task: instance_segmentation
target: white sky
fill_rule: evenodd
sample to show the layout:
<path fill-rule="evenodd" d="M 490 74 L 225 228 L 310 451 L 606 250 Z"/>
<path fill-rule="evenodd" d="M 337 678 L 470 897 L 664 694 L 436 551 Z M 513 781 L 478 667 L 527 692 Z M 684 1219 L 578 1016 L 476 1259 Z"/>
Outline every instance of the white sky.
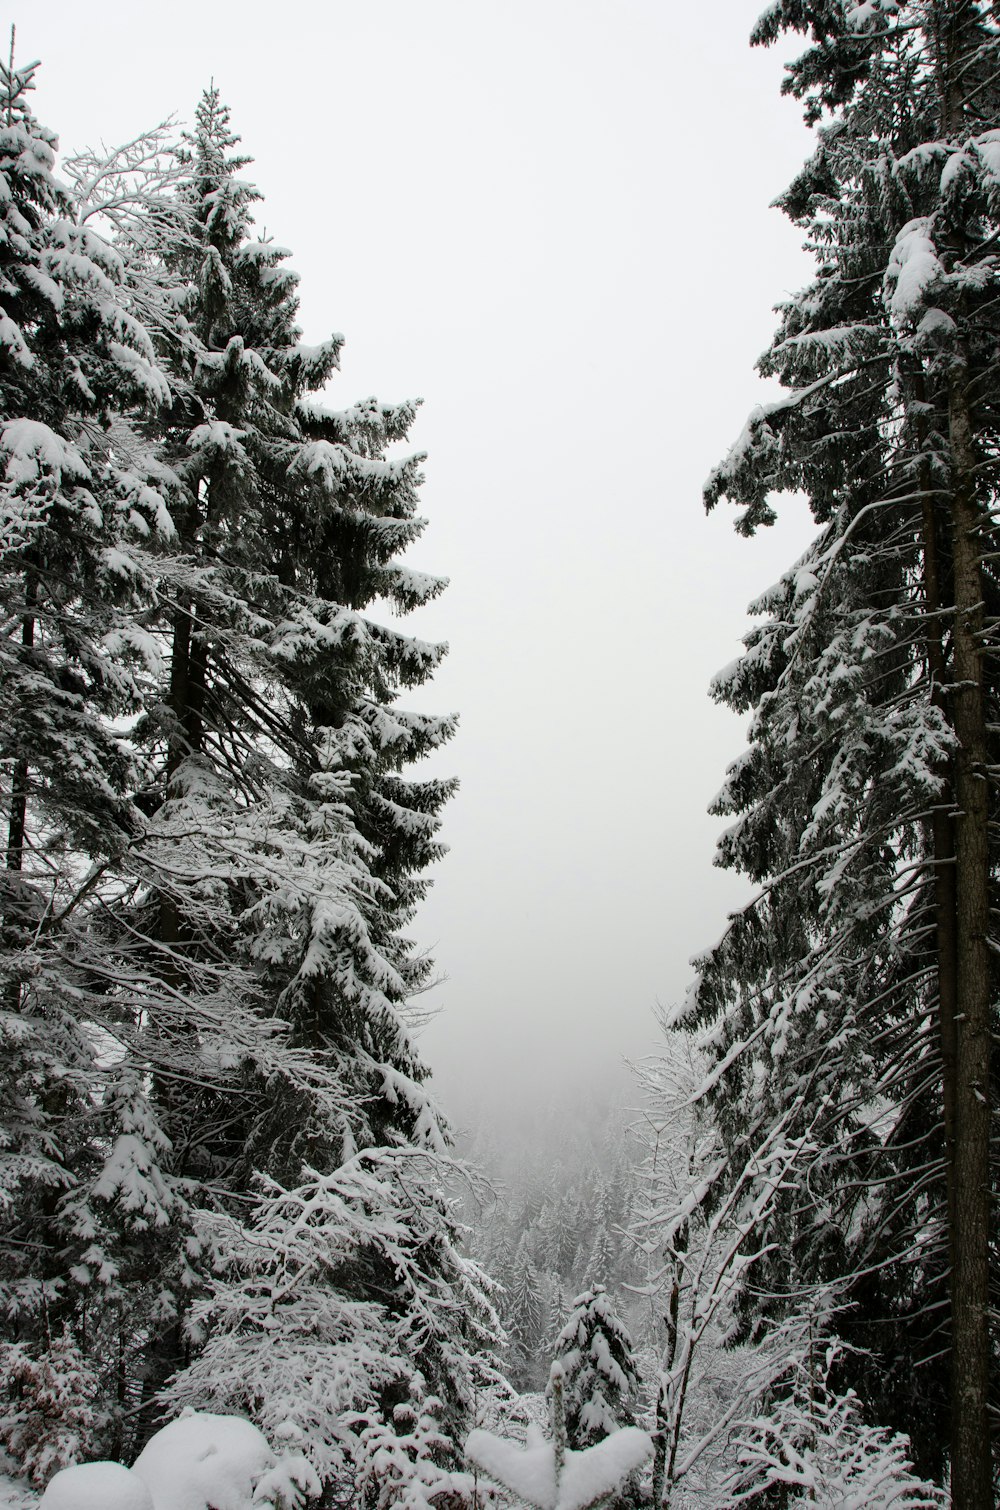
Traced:
<path fill-rule="evenodd" d="M 445 829 L 452 847 L 416 929 L 448 977 L 434 994 L 443 1011 L 423 1039 L 443 1101 L 460 1116 L 555 1082 L 585 1094 L 621 1060 L 653 1044 L 652 1006 L 683 995 L 693 954 L 718 936 L 743 889 L 711 866 L 717 823 L 704 810 L 744 741 L 739 721 L 707 700 L 709 676 L 738 653 L 747 603 L 795 558 L 808 534 L 802 507 L 786 506 L 782 525 L 751 543 L 734 536 L 729 509 L 704 518 L 699 487 L 763 393 L 751 367 L 775 325 L 771 306 L 810 276 L 797 234 L 770 205 L 810 151 L 796 104 L 779 98 L 780 61 L 796 51 L 792 38 L 771 55 L 749 50 L 746 39 L 763 0 L 478 0 L 174 1 L 169 6 L 49 0 L 18 13 L 18 61 L 42 58 L 34 109 L 70 148 L 124 139 L 172 112 L 189 119 L 201 90 L 214 76 L 255 166 L 246 171 L 266 196 L 258 222 L 294 255 L 307 340 L 341 329 L 348 339 L 333 399 L 425 397 L 413 443 L 429 453 L 423 506 L 431 524 L 409 563 L 453 579 L 445 598 L 410 622 L 422 636 L 449 639 L 452 653 L 420 706 L 462 712 L 462 730 L 435 768 L 462 777 Z"/>

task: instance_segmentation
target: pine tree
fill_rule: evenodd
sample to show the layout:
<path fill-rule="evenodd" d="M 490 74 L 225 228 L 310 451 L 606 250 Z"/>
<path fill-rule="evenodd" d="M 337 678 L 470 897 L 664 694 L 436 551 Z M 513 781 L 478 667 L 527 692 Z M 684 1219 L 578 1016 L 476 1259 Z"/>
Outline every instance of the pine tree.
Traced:
<path fill-rule="evenodd" d="M 6 825 L 0 932 L 4 1101 L 2 1287 L 6 1325 L 37 1362 L 68 1325 L 83 1341 L 89 1269 L 78 1262 L 94 1231 L 72 1244 L 73 1205 L 81 1188 L 98 1176 L 113 1135 L 114 1098 L 104 1096 L 109 1073 L 127 1076 L 134 1063 L 118 1032 L 118 1010 L 103 969 L 103 942 L 88 925 L 99 892 L 118 890 L 117 869 L 137 841 L 142 826 L 131 800 L 135 766 L 123 731 L 142 709 L 142 658 L 131 632 L 151 602 L 144 566 L 150 543 L 168 540 L 173 529 L 152 458 L 136 432 L 144 414 L 170 394 L 148 333 L 130 310 L 125 266 L 113 246 L 75 217 L 74 206 L 53 175 L 55 137 L 35 121 L 26 102 L 34 71 L 0 67 L 0 290 L 3 338 L 0 372 L 3 394 L 0 583 L 8 631 L 0 648 L 0 757 Z"/>
<path fill-rule="evenodd" d="M 593 1244 L 586 1265 L 586 1276 L 591 1286 L 608 1281 L 614 1284 L 616 1278 L 615 1271 L 615 1264 L 610 1233 L 602 1221 L 596 1231 Z"/>
<path fill-rule="evenodd" d="M 716 809 L 737 819 L 721 842 L 719 862 L 747 873 L 761 889 L 703 961 L 690 1008 L 716 1058 L 709 1094 L 736 1167 L 770 1125 L 796 1154 L 797 1171 L 765 1221 L 773 1256 L 745 1289 L 747 1317 L 810 1284 L 844 1283 L 841 1332 L 874 1347 L 884 1363 L 855 1382 L 877 1418 L 912 1429 L 924 1471 L 939 1471 L 947 1357 L 951 1400 L 951 1474 L 956 1507 L 988 1502 L 990 1131 L 994 1094 L 989 1055 L 993 982 L 988 906 L 996 856 L 991 837 L 994 694 L 993 468 L 997 450 L 995 270 L 990 256 L 1000 204 L 995 135 L 998 39 L 994 8 L 964 0 L 806 6 L 783 0 L 762 16 L 754 40 L 769 44 L 789 27 L 809 32 L 812 45 L 789 69 L 786 86 L 821 124 L 816 154 L 780 202 L 807 234 L 819 267 L 814 284 L 782 307 L 778 335 L 759 365 L 789 388 L 788 396 L 758 410 L 705 491 L 709 508 L 724 496 L 745 507 L 737 527 L 746 534 L 774 519 L 769 495 L 784 488 L 806 493 L 820 531 L 804 558 L 756 607 L 766 620 L 747 637 L 747 655 L 716 682 L 718 699 L 754 713 L 750 751 L 732 767 Z"/>
<path fill-rule="evenodd" d="M 416 408 L 368 402 L 329 412 L 312 397 L 335 370 L 341 338 L 307 348 L 296 325 L 296 284 L 281 248 L 252 239 L 253 199 L 219 96 L 207 94 L 184 152 L 175 214 L 155 185 L 108 244 L 89 225 L 99 194 L 77 211 L 51 178 L 52 142 L 23 105 L 27 76 L 5 75 L 7 222 L 5 300 L 4 551 L 4 604 L 20 635 L 6 640 L 4 761 L 9 821 L 3 931 L 8 1097 L 3 1303 L 20 1336 L 44 1353 L 54 1327 L 68 1321 L 86 1355 L 106 1450 L 126 1455 L 148 1435 L 164 1381 L 179 1368 L 189 1394 L 244 1400 L 260 1419 L 278 1419 L 288 1376 L 323 1336 L 324 1367 L 347 1382 L 324 1401 L 325 1445 L 343 1437 L 352 1410 L 388 1412 L 419 1372 L 440 1399 L 449 1430 L 461 1428 L 499 1332 L 484 1277 L 461 1256 L 447 1132 L 407 1028 L 407 1000 L 431 969 L 406 936 L 451 782 L 411 780 L 404 768 L 449 735 L 453 721 L 398 710 L 397 694 L 430 674 L 443 652 L 367 618 L 374 599 L 411 609 L 443 586 L 396 559 L 424 526 L 415 511 L 420 458 L 386 454 L 404 439 Z M 307 1182 L 341 1181 L 364 1211 L 350 1239 L 335 1200 L 320 1240 L 329 1262 L 307 1262 L 296 1306 L 275 1306 L 260 1369 L 226 1375 L 225 1346 L 253 1348 L 254 1315 L 233 1310 L 246 1285 L 265 1295 L 283 1255 L 278 1227 Z M 363 1379 L 352 1364 L 352 1325 L 369 1318 Z M 219 1378 L 196 1373 L 209 1322 Z"/>
<path fill-rule="evenodd" d="M 539 1387 L 544 1378 L 540 1368 L 539 1349 L 542 1333 L 543 1319 L 538 1274 L 531 1258 L 526 1233 L 521 1239 L 514 1257 L 510 1282 L 503 1314 L 504 1326 L 509 1335 L 512 1355 L 510 1373 L 515 1386 L 528 1389 Z"/>
<path fill-rule="evenodd" d="M 630 1336 L 612 1308 L 605 1285 L 595 1284 L 574 1299 L 572 1311 L 556 1342 L 555 1360 L 562 1365 L 565 1381 L 566 1424 L 568 1444 L 574 1451 L 592 1446 L 618 1429 L 635 1424 L 635 1400 L 639 1389 Z"/>
<path fill-rule="evenodd" d="M 278 1074 L 259 1056 L 243 1056 L 240 1083 L 193 1099 L 166 1086 L 162 1100 L 173 1146 L 189 1151 L 185 1175 L 239 1196 L 266 1177 L 256 1214 L 242 1210 L 225 1244 L 230 1266 L 193 1308 L 189 1327 L 212 1326 L 212 1340 L 173 1385 L 173 1399 L 227 1404 L 272 1422 L 286 1409 L 289 1380 L 306 1371 L 322 1394 L 315 1450 L 328 1454 L 352 1411 L 390 1408 L 417 1372 L 442 1404 L 444 1428 L 459 1431 L 499 1333 L 484 1277 L 463 1259 L 451 1196 L 450 1135 L 431 1097 L 406 1021 L 406 1002 L 430 968 L 403 933 L 426 884 L 419 874 L 437 854 L 438 812 L 452 784 L 410 780 L 403 767 L 447 738 L 453 722 L 397 709 L 399 689 L 424 680 L 442 652 L 368 619 L 363 610 L 378 597 L 409 609 L 441 589 L 441 581 L 405 569 L 395 557 L 424 527 L 415 513 L 419 458 L 389 459 L 384 451 L 404 438 L 415 408 L 366 402 L 341 413 L 324 410 L 311 394 L 335 369 L 341 338 L 307 349 L 296 325 L 295 281 L 281 248 L 250 239 L 250 190 L 226 111 L 212 90 L 202 102 L 189 148 L 193 235 L 181 242 L 176 267 L 187 283 L 186 340 L 178 344 L 176 383 L 183 400 L 171 415 L 161 456 L 186 486 L 180 555 L 166 565 L 173 583 L 166 724 L 147 730 L 161 775 L 153 824 L 165 846 L 152 931 L 161 956 L 181 959 L 185 990 L 224 955 L 241 963 L 251 978 L 251 997 L 269 1004 L 278 1040 L 300 1072 Z M 341 1242 L 331 1205 L 328 1263 L 304 1262 L 298 1307 L 278 1307 L 263 1338 L 240 1301 L 247 1272 L 254 1295 L 268 1292 L 281 1234 L 306 1180 L 356 1187 L 372 1221 L 371 1241 Z M 183 859 L 195 833 L 194 860 L 219 847 L 223 914 L 206 930 L 204 880 Z M 369 1312 L 380 1319 L 371 1343 L 384 1360 L 358 1372 L 343 1317 Z M 185 1332 L 173 1322 L 154 1343 L 158 1377 L 184 1363 Z M 211 1215 L 195 1218 L 196 1241 L 215 1246 Z M 232 1370 L 226 1360 L 246 1345 L 255 1366 Z M 311 1319 L 324 1316 L 324 1344 L 317 1355 Z"/>

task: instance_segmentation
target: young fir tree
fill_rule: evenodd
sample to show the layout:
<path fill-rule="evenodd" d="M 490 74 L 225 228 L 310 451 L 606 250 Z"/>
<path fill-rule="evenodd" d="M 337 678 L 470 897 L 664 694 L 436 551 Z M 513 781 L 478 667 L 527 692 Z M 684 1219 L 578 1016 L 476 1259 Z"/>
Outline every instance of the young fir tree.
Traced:
<path fill-rule="evenodd" d="M 515 1254 L 503 1314 L 504 1325 L 509 1337 L 511 1379 L 515 1386 L 524 1389 L 538 1388 L 544 1380 L 543 1362 L 539 1355 L 544 1320 L 537 1269 L 532 1261 L 526 1233 L 521 1239 Z"/>
<path fill-rule="evenodd" d="M 629 1333 L 613 1310 L 606 1288 L 596 1283 L 574 1299 L 571 1314 L 556 1341 L 555 1359 L 562 1365 L 565 1382 L 565 1405 L 568 1446 L 576 1451 L 591 1446 L 622 1427 L 634 1425 L 638 1381 Z"/>
<path fill-rule="evenodd" d="M 768 496 L 782 488 L 806 493 L 820 531 L 804 558 L 757 607 L 766 620 L 748 636 L 746 656 L 717 680 L 716 696 L 753 716 L 750 751 L 731 768 L 716 810 L 735 816 L 718 858 L 759 883 L 759 893 L 704 960 L 689 1009 L 716 1061 L 708 1090 L 736 1170 L 771 1125 L 797 1164 L 765 1219 L 770 1255 L 745 1287 L 745 1313 L 758 1314 L 811 1284 L 844 1283 L 840 1330 L 876 1350 L 855 1382 L 875 1417 L 912 1430 L 923 1471 L 940 1471 L 950 1393 L 952 1490 L 956 1507 L 990 1501 L 990 1130 L 996 1091 L 989 1061 L 995 969 L 988 904 L 996 861 L 992 830 L 996 587 L 992 521 L 998 436 L 996 269 L 992 251 L 1000 206 L 996 127 L 999 48 L 995 8 L 968 0 L 809 4 L 780 0 L 758 22 L 754 41 L 771 43 L 787 28 L 808 32 L 811 43 L 785 80 L 819 128 L 817 151 L 780 203 L 807 233 L 819 267 L 813 285 L 783 306 L 777 337 L 759 365 L 789 388 L 787 397 L 757 410 L 705 492 L 709 508 L 724 496 L 745 507 L 737 527 L 747 534 L 774 518 Z"/>

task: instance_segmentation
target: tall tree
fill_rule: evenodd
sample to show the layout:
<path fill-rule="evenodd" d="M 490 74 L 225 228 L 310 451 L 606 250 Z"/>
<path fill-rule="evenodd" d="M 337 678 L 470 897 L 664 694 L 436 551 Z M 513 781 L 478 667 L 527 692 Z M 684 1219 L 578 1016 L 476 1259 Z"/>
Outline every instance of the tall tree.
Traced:
<path fill-rule="evenodd" d="M 35 68 L 0 67 L 0 258 L 2 427 L 0 431 L 0 589 L 6 628 L 0 640 L 0 743 L 6 854 L 0 883 L 3 1071 L 3 1206 L 2 1282 L 6 1323 L 26 1346 L 50 1345 L 68 1319 L 79 1323 L 79 1270 L 65 1249 L 73 1200 L 82 1183 L 98 1176 L 114 1099 L 103 1096 L 109 1061 L 121 1061 L 112 1034 L 115 1015 L 89 971 L 99 952 L 83 921 L 142 827 L 130 798 L 135 770 L 124 732 L 141 709 L 141 675 L 129 631 L 149 605 L 142 564 L 150 539 L 170 536 L 172 523 L 155 481 L 155 464 L 135 432 L 144 412 L 167 400 L 169 390 L 147 331 L 129 307 L 126 267 L 115 248 L 75 216 L 74 204 L 53 175 L 55 137 L 34 119 L 27 100 Z"/>
<path fill-rule="evenodd" d="M 376 598 L 412 609 L 444 585 L 397 560 L 424 527 L 416 512 L 420 457 L 388 454 L 404 439 L 416 407 L 368 402 L 328 412 L 313 397 L 335 371 L 341 338 L 308 348 L 296 324 L 296 281 L 282 249 L 252 237 L 253 191 L 217 93 L 206 94 L 177 171 L 156 161 L 148 191 L 123 217 L 116 173 L 142 175 L 145 147 L 127 148 L 109 167 L 82 158 L 75 206 L 51 178 L 53 139 L 32 121 L 23 99 L 27 75 L 6 75 L 3 379 L 6 386 L 3 585 L 6 614 L 3 753 L 9 826 L 3 902 L 7 1183 L 17 1194 L 4 1213 L 3 1305 L 25 1347 L 44 1351 L 67 1323 L 110 1451 L 125 1455 L 149 1432 L 166 1379 L 198 1358 L 211 1324 L 218 1358 L 254 1318 L 227 1311 L 271 1251 L 286 1261 L 276 1230 L 306 1182 L 340 1182 L 359 1208 L 354 1228 L 330 1208 L 320 1270 L 306 1254 L 301 1307 L 277 1305 L 287 1353 L 302 1359 L 301 1311 L 334 1318 L 322 1335 L 330 1368 L 351 1375 L 349 1317 L 375 1317 L 386 1357 L 366 1373 L 350 1409 L 388 1410 L 419 1373 L 440 1399 L 448 1426 L 461 1426 L 497 1325 L 481 1274 L 460 1256 L 447 1128 L 430 1095 L 409 1028 L 409 998 L 431 969 L 406 936 L 451 782 L 411 780 L 406 765 L 447 738 L 454 720 L 400 711 L 398 692 L 430 675 L 443 651 L 367 617 Z M 281 1414 L 265 1370 L 232 1385 L 263 1420 Z M 221 1399 L 225 1383 L 189 1373 L 190 1391 Z M 112 246 L 92 226 L 102 214 L 117 234 Z M 270 1357 L 285 1357 L 272 1330 Z"/>
<path fill-rule="evenodd" d="M 782 306 L 778 334 L 759 366 L 790 389 L 787 397 L 758 409 L 705 490 L 709 508 L 724 496 L 745 507 L 737 526 L 745 534 L 773 521 L 772 492 L 802 490 L 820 529 L 807 555 L 756 608 L 766 619 L 747 639 L 747 655 L 717 681 L 716 696 L 753 715 L 750 750 L 732 768 L 716 809 L 737 819 L 720 844 L 719 863 L 745 871 L 761 888 L 705 960 L 689 1007 L 716 1059 L 709 1093 L 731 1151 L 749 1148 L 771 1118 L 800 1140 L 799 1172 L 770 1212 L 773 1255 L 746 1296 L 748 1314 L 812 1282 L 845 1281 L 842 1330 L 877 1347 L 886 1369 L 868 1373 L 867 1399 L 884 1420 L 903 1409 L 929 1467 L 950 1389 L 952 1497 L 961 1508 L 990 1502 L 990 1130 L 996 1092 L 989 1061 L 996 977 L 988 906 L 995 873 L 996 590 L 993 530 L 998 440 L 996 241 L 1000 204 L 997 117 L 1000 52 L 995 7 L 973 0 L 779 1 L 760 18 L 753 40 L 771 44 L 788 28 L 808 33 L 811 45 L 789 68 L 785 84 L 819 126 L 817 152 L 779 203 L 806 235 L 818 262 L 815 283 Z"/>
<path fill-rule="evenodd" d="M 248 1058 L 240 1086 L 195 1097 L 164 1087 L 171 1142 L 192 1161 L 177 1172 L 206 1183 L 240 1221 L 226 1231 L 230 1270 L 195 1311 L 217 1334 L 175 1385 L 174 1398 L 229 1403 L 272 1421 L 285 1407 L 289 1369 L 304 1368 L 320 1383 L 310 1359 L 321 1334 L 328 1378 L 317 1450 L 327 1451 L 352 1410 L 385 1408 L 417 1371 L 442 1402 L 443 1424 L 457 1431 L 471 1405 L 477 1354 L 487 1352 L 498 1327 L 481 1276 L 459 1254 L 460 1233 L 448 1196 L 450 1134 L 429 1093 L 408 1023 L 408 1000 L 431 969 L 403 932 L 427 883 L 420 874 L 438 854 L 438 813 L 453 783 L 412 780 L 404 767 L 448 738 L 454 720 L 407 713 L 395 706 L 401 690 L 425 680 L 444 651 L 367 617 L 375 599 L 412 609 L 445 585 L 397 560 L 424 527 L 416 512 L 420 457 L 386 453 L 405 437 L 416 408 L 367 401 L 342 412 L 327 411 L 313 396 L 337 368 L 341 337 L 307 348 L 296 323 L 296 281 L 282 248 L 252 239 L 253 199 L 224 106 L 213 89 L 202 100 L 188 148 L 192 234 L 167 252 L 186 288 L 184 335 L 171 361 L 179 400 L 170 416 L 161 456 L 186 490 L 178 555 L 167 564 L 171 611 L 163 626 L 169 671 L 162 724 L 148 726 L 156 808 L 151 830 L 166 842 L 152 932 L 184 995 L 205 964 L 232 957 L 244 964 L 288 1051 L 312 1072 L 285 1077 Z M 297 1222 L 295 1200 L 304 1180 L 359 1192 L 361 1237 L 341 1243 L 337 1193 L 316 1238 L 330 1250 L 323 1266 L 308 1255 L 294 1290 L 315 1292 L 302 1306 L 277 1306 L 263 1340 L 238 1297 L 286 1283 L 279 1224 Z M 374 1314 L 391 1344 L 380 1366 L 353 1369 L 350 1315 Z M 194 835 L 196 856 L 218 852 L 229 916 L 204 919 L 204 878 L 183 862 Z M 172 1325 L 155 1342 L 159 1377 L 188 1361 L 184 1331 Z M 218 1361 L 262 1341 L 259 1368 L 233 1372 Z M 267 1177 L 256 1208 L 242 1205 L 257 1176 Z M 194 1225 L 215 1248 L 213 1218 L 205 1213 Z"/>

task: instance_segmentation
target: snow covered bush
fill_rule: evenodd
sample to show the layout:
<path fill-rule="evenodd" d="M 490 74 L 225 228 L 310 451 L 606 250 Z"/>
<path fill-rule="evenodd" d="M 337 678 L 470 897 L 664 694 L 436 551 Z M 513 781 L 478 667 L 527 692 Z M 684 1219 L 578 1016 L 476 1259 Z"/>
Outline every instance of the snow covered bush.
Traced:
<path fill-rule="evenodd" d="M 41 1500 L 40 1510 L 157 1510 L 150 1490 L 139 1476 L 119 1463 L 101 1461 L 70 1466 L 58 1472 L 50 1482 Z"/>
<path fill-rule="evenodd" d="M 824 1510 L 943 1510 L 950 1502 L 947 1493 L 917 1477 L 912 1468 L 908 1438 L 865 1423 L 854 1391 L 838 1394 L 829 1389 L 829 1372 L 836 1353 L 831 1349 L 820 1367 L 799 1366 L 790 1397 L 774 1405 L 768 1413 L 746 1423 L 737 1440 L 738 1467 L 731 1474 L 723 1507 L 771 1503 L 767 1493 L 782 1485 L 787 1496 L 782 1502 L 791 1510 L 809 1506 Z"/>
<path fill-rule="evenodd" d="M 551 1440 L 546 1440 L 539 1427 L 529 1426 L 524 1445 L 481 1429 L 470 1432 L 465 1448 L 467 1459 L 515 1498 L 537 1510 L 594 1510 L 618 1498 L 654 1449 L 648 1434 L 634 1427 L 623 1427 L 590 1447 L 575 1451 L 567 1446 L 565 1376 L 561 1362 L 552 1365 L 549 1387 Z"/>
<path fill-rule="evenodd" d="M 440 1430 L 441 1400 L 423 1392 L 423 1382 L 418 1375 L 412 1380 L 408 1399 L 393 1408 L 390 1422 L 373 1415 L 361 1431 L 357 1484 L 363 1502 L 372 1510 L 386 1510 L 398 1506 L 405 1510 L 436 1510 L 443 1497 L 449 1505 L 463 1504 L 472 1496 L 466 1475 L 449 1473 L 446 1466 L 454 1448 L 450 1438 Z"/>
<path fill-rule="evenodd" d="M 94 1404 L 98 1382 L 80 1350 L 67 1333 L 53 1339 L 48 1350 L 38 1353 L 19 1343 L 0 1344 L 0 1374 L 7 1388 L 0 1404 L 0 1441 L 26 1478 L 39 1489 L 59 1470 L 92 1453 L 104 1420 Z"/>
<path fill-rule="evenodd" d="M 153 1435 L 136 1461 L 133 1472 L 149 1488 L 156 1510 L 253 1510 L 263 1506 L 275 1510 L 296 1510 L 321 1492 L 319 1480 L 299 1453 L 277 1459 L 264 1435 L 243 1417 L 188 1412 Z"/>

